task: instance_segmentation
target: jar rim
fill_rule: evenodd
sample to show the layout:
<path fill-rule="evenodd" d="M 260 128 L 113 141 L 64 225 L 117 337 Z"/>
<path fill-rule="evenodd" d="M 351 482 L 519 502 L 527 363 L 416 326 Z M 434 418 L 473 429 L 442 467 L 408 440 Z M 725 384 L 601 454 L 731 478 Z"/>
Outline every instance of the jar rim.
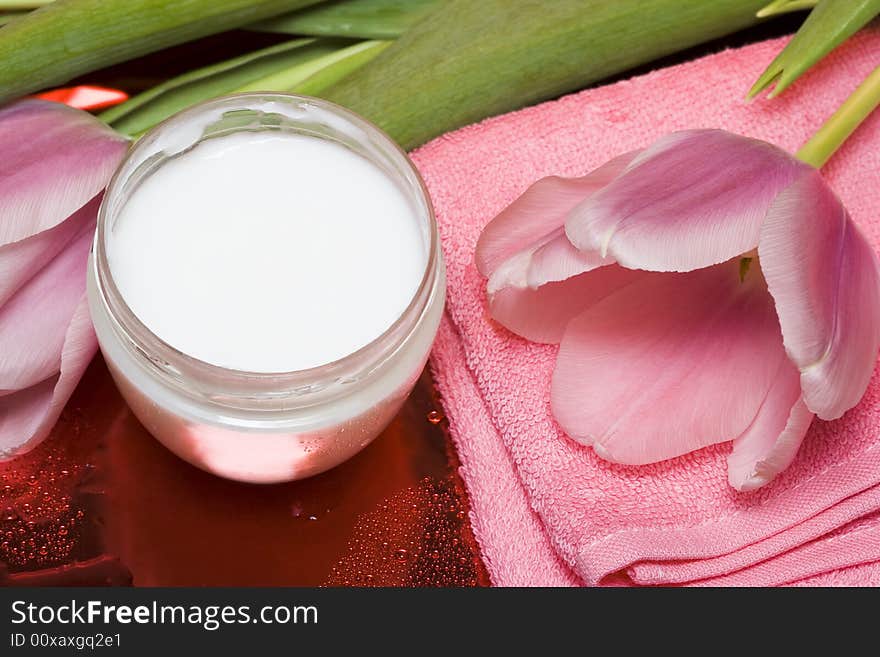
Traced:
<path fill-rule="evenodd" d="M 407 153 L 386 133 L 375 124 L 350 110 L 330 101 L 305 95 L 270 92 L 246 92 L 227 95 L 201 102 L 167 118 L 149 130 L 131 146 L 109 182 L 100 206 L 92 252 L 97 291 L 112 323 L 142 363 L 146 359 L 154 372 L 187 394 L 201 399 L 221 396 L 228 403 L 230 397 L 258 402 L 294 396 L 298 398 L 320 392 L 335 383 L 352 383 L 361 379 L 380 366 L 398 350 L 417 326 L 434 293 L 438 267 L 442 267 L 438 228 L 429 193 L 422 177 Z M 178 349 L 158 336 L 137 317 L 115 284 L 109 264 L 106 241 L 111 217 L 110 204 L 131 172 L 125 169 L 159 135 L 178 124 L 183 124 L 211 110 L 247 110 L 249 102 L 277 102 L 302 109 L 316 109 L 337 117 L 366 134 L 374 144 L 390 151 L 390 155 L 397 158 L 415 182 L 416 200 L 423 204 L 428 236 L 424 271 L 418 286 L 406 308 L 383 333 L 355 351 L 330 362 L 304 369 L 274 372 L 258 372 L 224 367 L 195 357 Z M 189 384 L 194 376 L 209 385 L 198 396 Z M 200 136 L 188 148 L 201 141 Z"/>

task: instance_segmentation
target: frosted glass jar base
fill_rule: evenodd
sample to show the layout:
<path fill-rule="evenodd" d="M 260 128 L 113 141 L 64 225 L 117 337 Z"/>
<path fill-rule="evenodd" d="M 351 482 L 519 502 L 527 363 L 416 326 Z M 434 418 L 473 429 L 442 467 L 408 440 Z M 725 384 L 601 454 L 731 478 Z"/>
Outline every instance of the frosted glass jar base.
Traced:
<path fill-rule="evenodd" d="M 145 428 L 168 449 L 187 462 L 214 475 L 241 482 L 266 484 L 286 482 L 306 478 L 326 471 L 344 462 L 362 450 L 378 436 L 397 414 L 411 390 L 408 385 L 373 408 L 347 421 L 302 434 L 266 432 L 260 433 L 233 430 L 215 425 L 181 422 L 180 418 L 157 407 L 117 370 L 110 367 L 117 385 L 134 414 Z"/>
<path fill-rule="evenodd" d="M 105 360 L 118 389 L 141 424 L 168 449 L 190 464 L 218 476 L 242 482 L 268 484 L 292 481 L 319 474 L 351 458 L 376 438 L 397 414 L 415 385 L 427 361 L 428 354 L 439 324 L 445 296 L 442 289 L 438 289 L 408 347 L 382 376 L 351 398 L 342 398 L 324 407 L 298 412 L 283 413 L 271 422 L 265 422 L 258 416 L 239 416 L 234 408 L 226 411 L 192 401 L 160 386 L 117 341 L 109 317 L 99 304 L 93 312 L 93 320 Z M 97 296 L 95 279 L 89 267 L 89 298 Z"/>

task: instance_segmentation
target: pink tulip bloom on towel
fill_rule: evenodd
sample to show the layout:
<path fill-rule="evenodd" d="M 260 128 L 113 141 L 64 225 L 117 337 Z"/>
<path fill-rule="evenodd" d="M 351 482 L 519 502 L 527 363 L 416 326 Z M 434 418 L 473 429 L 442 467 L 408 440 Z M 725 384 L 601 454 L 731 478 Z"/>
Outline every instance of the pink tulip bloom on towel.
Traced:
<path fill-rule="evenodd" d="M 836 419 L 862 399 L 880 347 L 880 277 L 876 256 L 817 170 L 771 144 L 718 130 L 692 130 L 670 134 L 643 150 L 622 155 L 584 177 L 541 179 L 488 224 L 480 238 L 476 255 L 479 271 L 488 278 L 489 309 L 496 321 L 529 340 L 561 344 L 550 389 L 553 415 L 568 435 L 608 461 L 636 465 L 666 460 L 719 442 L 734 440 L 728 463 L 728 481 L 739 491 L 763 486 L 791 463 L 813 418 Z"/>
<path fill-rule="evenodd" d="M 85 298 L 86 267 L 101 193 L 127 147 L 127 141 L 87 113 L 43 100 L 24 100 L 0 109 L 0 322 L 0 458 L 8 458 L 31 448 L 48 435 L 97 348 Z"/>

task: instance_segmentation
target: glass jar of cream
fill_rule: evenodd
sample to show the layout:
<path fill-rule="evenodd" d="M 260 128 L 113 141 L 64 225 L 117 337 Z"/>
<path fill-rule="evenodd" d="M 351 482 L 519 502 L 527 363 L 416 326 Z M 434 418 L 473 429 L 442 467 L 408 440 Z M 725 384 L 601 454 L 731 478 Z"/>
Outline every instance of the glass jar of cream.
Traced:
<path fill-rule="evenodd" d="M 395 415 L 423 369 L 440 320 L 445 298 L 445 274 L 436 225 L 425 186 L 405 153 L 374 125 L 338 106 L 318 99 L 280 94 L 240 94 L 203 103 L 168 119 L 136 142 L 109 185 L 102 203 L 89 269 L 88 293 L 91 313 L 102 352 L 119 389 L 142 424 L 175 454 L 206 471 L 235 480 L 265 483 L 294 480 L 322 472 L 352 456 L 375 438 Z"/>

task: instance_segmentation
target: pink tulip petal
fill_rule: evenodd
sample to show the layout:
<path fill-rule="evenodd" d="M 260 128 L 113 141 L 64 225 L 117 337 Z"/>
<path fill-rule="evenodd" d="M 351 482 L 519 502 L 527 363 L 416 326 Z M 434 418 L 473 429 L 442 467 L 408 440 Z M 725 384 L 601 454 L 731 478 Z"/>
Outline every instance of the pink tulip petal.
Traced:
<path fill-rule="evenodd" d="M 82 227 L 82 222 L 76 222 L 72 216 L 68 221 L 63 222 L 51 229 L 42 232 L 20 241 L 0 247 L 0 306 L 4 303 L 26 282 L 30 279 L 64 248 L 64 247 Z"/>
<path fill-rule="evenodd" d="M 758 251 L 762 268 L 778 311 L 786 352 L 800 371 L 800 383 L 806 406 L 822 419 L 838 418 L 861 399 L 874 369 L 880 344 L 880 277 L 876 255 L 851 220 L 840 202 L 818 173 L 814 172 L 798 181 L 781 193 L 770 209 L 762 229 Z"/>
<path fill-rule="evenodd" d="M 47 437 L 97 350 L 97 342 L 89 315 L 86 296 L 82 295 L 70 321 L 61 356 L 60 373 L 36 385 L 13 394 L 0 397 L 0 458 L 9 458 L 30 450 Z"/>
<path fill-rule="evenodd" d="M 756 248 L 765 212 L 777 193 L 811 168 L 771 144 L 719 130 L 690 130 L 667 135 L 642 152 L 621 175 L 572 211 L 566 224 L 566 233 L 576 248 L 609 256 L 625 267 L 655 271 L 689 271 L 723 262 Z"/>
<path fill-rule="evenodd" d="M 0 309 L 0 395 L 30 387 L 57 373 L 70 321 L 85 290 L 88 254 L 93 238 L 94 220 L 99 200 L 97 198 L 83 210 L 90 210 L 91 221 L 81 226 L 79 232 L 67 247 L 24 285 Z"/>
<path fill-rule="evenodd" d="M 594 305 L 570 322 L 563 337 L 552 382 L 551 399 L 553 413 L 564 430 L 575 440 L 592 446 L 600 457 L 620 463 L 643 464 L 663 460 L 739 436 L 754 420 L 784 356 L 778 323 L 771 299 L 759 271 L 750 271 L 741 283 L 739 260 L 688 273 L 648 274 Z"/>
<path fill-rule="evenodd" d="M 490 280 L 488 289 L 493 292 L 509 285 L 520 287 L 537 287 L 545 282 L 558 281 L 612 262 L 591 252 L 583 252 L 572 247 L 564 233 L 563 226 L 569 211 L 619 175 L 639 152 L 634 151 L 617 157 L 585 176 L 577 178 L 547 177 L 537 181 L 487 225 L 479 238 L 476 250 L 476 261 L 479 271 Z"/>
<path fill-rule="evenodd" d="M 56 226 L 97 195 L 107 183 L 127 147 L 127 140 L 87 113 L 56 103 L 28 98 L 0 109 L 0 142 L 4 145 L 3 156 L 0 160 L 0 247 L 22 240 Z"/>
<path fill-rule="evenodd" d="M 614 292 L 649 274 L 643 272 L 625 269 L 615 265 L 609 265 L 557 282 L 546 283 L 536 289 L 509 286 L 489 294 L 489 311 L 495 320 L 518 335 L 536 342 L 555 343 L 560 341 L 570 320 Z"/>
<path fill-rule="evenodd" d="M 581 178 L 568 178 L 557 176 L 545 177 L 534 183 L 486 225 L 477 242 L 475 257 L 478 270 L 487 278 L 506 261 L 524 250 L 533 250 L 534 246 L 543 244 L 563 225 L 568 212 L 600 187 L 588 175 Z"/>
<path fill-rule="evenodd" d="M 793 460 L 814 417 L 804 403 L 801 394 L 798 371 L 787 358 L 781 358 L 777 375 L 755 419 L 745 432 L 733 441 L 733 450 L 728 459 L 728 477 L 730 485 L 736 489 L 745 492 L 754 490 L 768 483 L 780 472 L 787 468 Z"/>
<path fill-rule="evenodd" d="M 75 212 L 72 216 L 54 227 L 25 239 L 0 247 L 0 307 L 25 283 L 50 262 L 89 223 L 94 224 L 100 199 L 95 199 Z M 0 374 L 0 388 L 4 378 Z"/>
<path fill-rule="evenodd" d="M 0 396 L 0 455 L 5 457 L 24 451 L 43 439 L 49 432 L 97 348 L 85 298 L 85 271 L 99 195 L 125 151 L 128 141 L 88 114 L 54 103 L 37 100 L 25 100 L 0 108 L 0 142 L 5 146 L 0 165 Z"/>
<path fill-rule="evenodd" d="M 533 250 L 527 249 L 506 261 L 490 276 L 487 285 L 487 293 L 491 295 L 497 291 L 509 287 L 535 289 L 545 284 L 562 281 L 582 273 L 591 271 L 606 265 L 613 264 L 613 259 L 600 256 L 597 252 L 586 252 L 577 250 L 568 240 L 563 229 L 559 228 L 549 236 L 547 241 Z"/>

